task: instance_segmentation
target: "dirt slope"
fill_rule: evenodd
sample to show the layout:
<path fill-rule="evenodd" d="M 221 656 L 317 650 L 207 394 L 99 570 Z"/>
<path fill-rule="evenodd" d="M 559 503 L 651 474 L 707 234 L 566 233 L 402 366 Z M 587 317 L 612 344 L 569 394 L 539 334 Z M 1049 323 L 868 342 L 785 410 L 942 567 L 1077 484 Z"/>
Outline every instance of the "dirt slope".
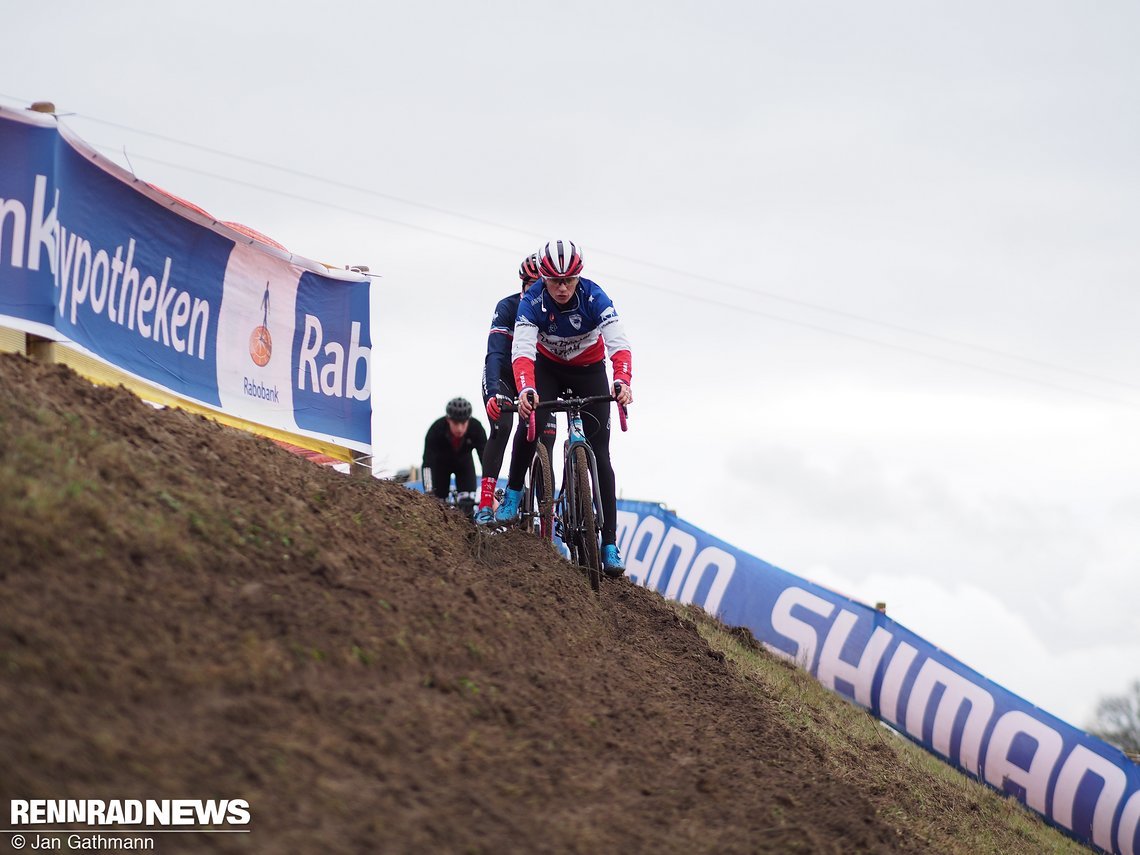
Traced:
<path fill-rule="evenodd" d="M 889 823 L 866 794 L 824 771 L 825 746 L 780 722 L 766 697 L 656 596 L 621 580 L 593 596 L 582 576 L 523 534 L 485 538 L 431 501 L 391 483 L 353 479 L 319 467 L 261 440 L 179 411 L 154 410 L 124 391 L 92 387 L 65 369 L 3 356 L 0 367 L 0 803 L 12 798 L 244 798 L 251 804 L 251 835 L 168 836 L 161 851 L 330 852 L 893 852 L 926 851 L 894 817 Z"/>

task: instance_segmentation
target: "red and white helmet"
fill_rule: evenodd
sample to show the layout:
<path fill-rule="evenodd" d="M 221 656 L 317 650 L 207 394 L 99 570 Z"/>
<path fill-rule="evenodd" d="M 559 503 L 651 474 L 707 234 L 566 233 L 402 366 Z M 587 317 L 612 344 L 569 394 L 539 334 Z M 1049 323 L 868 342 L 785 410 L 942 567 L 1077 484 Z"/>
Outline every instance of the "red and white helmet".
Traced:
<path fill-rule="evenodd" d="M 546 244 L 540 256 L 539 263 L 539 271 L 543 277 L 556 278 L 565 278 L 579 275 L 583 268 L 582 254 L 579 249 L 571 240 L 552 240 Z"/>
<path fill-rule="evenodd" d="M 534 281 L 541 277 L 539 270 L 539 253 L 531 253 L 520 265 L 519 270 L 519 277 L 523 282 Z"/>

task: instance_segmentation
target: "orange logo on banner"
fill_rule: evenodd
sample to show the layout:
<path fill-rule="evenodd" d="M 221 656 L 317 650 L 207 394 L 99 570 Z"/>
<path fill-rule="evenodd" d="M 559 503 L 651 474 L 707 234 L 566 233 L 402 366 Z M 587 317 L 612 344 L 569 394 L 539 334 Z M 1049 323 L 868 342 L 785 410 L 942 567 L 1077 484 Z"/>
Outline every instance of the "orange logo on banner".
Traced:
<path fill-rule="evenodd" d="M 259 367 L 264 367 L 270 360 L 272 353 L 272 339 L 269 329 L 263 325 L 259 325 L 252 331 L 249 342 L 249 351 L 252 361 Z"/>
<path fill-rule="evenodd" d="M 261 303 L 263 314 L 262 324 L 256 327 L 251 334 L 249 342 L 249 351 L 252 361 L 259 367 L 264 367 L 270 361 L 272 353 L 272 338 L 268 326 L 268 317 L 270 300 L 269 289 L 269 284 L 267 280 L 265 291 Z"/>

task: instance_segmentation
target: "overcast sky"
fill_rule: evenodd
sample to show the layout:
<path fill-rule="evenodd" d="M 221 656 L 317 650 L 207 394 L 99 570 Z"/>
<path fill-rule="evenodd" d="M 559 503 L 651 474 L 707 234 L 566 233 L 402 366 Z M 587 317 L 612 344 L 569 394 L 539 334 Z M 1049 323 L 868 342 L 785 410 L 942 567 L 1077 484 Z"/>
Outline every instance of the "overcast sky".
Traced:
<path fill-rule="evenodd" d="M 517 264 L 548 237 L 570 237 L 584 248 L 587 275 L 607 289 L 625 320 L 635 354 L 631 430 L 612 445 L 622 495 L 662 501 L 704 529 L 782 568 L 867 601 L 886 600 L 891 616 L 992 679 L 1079 726 L 1088 723 L 1098 697 L 1123 692 L 1140 674 L 1140 334 L 1140 109 L 1140 6 L 1126 2 L 587 2 L 290 3 L 2 2 L 7 35 L 0 57 L 0 97 L 6 106 L 51 99 L 72 130 L 145 178 L 211 211 L 261 230 L 300 255 L 335 264 L 369 264 L 381 304 L 373 325 L 377 461 L 390 471 L 419 461 L 424 431 L 454 394 L 475 399 L 493 304 L 517 286 Z"/>

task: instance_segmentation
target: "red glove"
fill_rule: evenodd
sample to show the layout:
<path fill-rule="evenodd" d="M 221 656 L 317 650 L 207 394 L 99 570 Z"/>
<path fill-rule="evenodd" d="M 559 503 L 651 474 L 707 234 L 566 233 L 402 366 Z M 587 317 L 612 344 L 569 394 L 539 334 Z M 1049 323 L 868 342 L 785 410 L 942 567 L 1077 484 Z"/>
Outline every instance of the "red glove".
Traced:
<path fill-rule="evenodd" d="M 496 397 L 492 396 L 486 403 L 486 411 L 491 422 L 497 422 L 501 415 L 501 408 Z"/>

